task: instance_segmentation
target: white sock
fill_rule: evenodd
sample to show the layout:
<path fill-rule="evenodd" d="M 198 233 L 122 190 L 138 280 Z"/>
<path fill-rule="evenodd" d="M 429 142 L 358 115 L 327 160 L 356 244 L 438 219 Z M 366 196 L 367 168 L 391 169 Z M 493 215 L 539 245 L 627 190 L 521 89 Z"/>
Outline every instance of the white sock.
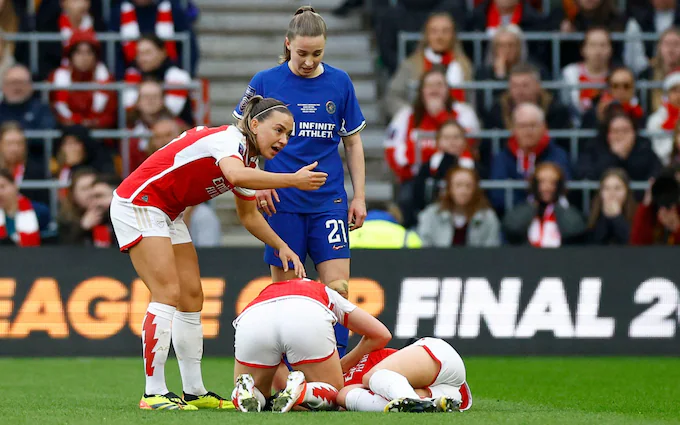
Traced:
<path fill-rule="evenodd" d="M 175 353 L 178 360 L 184 393 L 195 395 L 205 395 L 207 392 L 202 379 L 201 366 L 201 361 L 203 353 L 203 331 L 201 323 L 201 312 L 185 312 L 175 311 L 172 329 L 172 341 Z"/>
<path fill-rule="evenodd" d="M 345 401 L 345 406 L 348 411 L 377 412 L 383 412 L 385 407 L 390 401 L 381 396 L 362 388 L 356 388 L 351 390 L 346 394 Z"/>
<path fill-rule="evenodd" d="M 369 387 L 373 392 L 390 400 L 401 398 L 420 398 L 404 376 L 391 370 L 381 369 L 374 373 L 369 380 Z"/>
<path fill-rule="evenodd" d="M 337 406 L 336 401 L 338 390 L 333 386 L 329 384 L 320 382 L 308 382 L 304 393 L 302 402 L 300 404 L 304 407 L 316 411 L 335 410 Z"/>
<path fill-rule="evenodd" d="M 144 319 L 142 327 L 142 338 L 144 365 L 146 375 L 145 394 L 150 395 L 158 394 L 162 395 L 168 392 L 165 380 L 164 369 L 167 359 L 171 341 L 171 331 L 173 315 L 176 309 L 172 306 L 155 302 L 151 302 L 148 307 Z"/>

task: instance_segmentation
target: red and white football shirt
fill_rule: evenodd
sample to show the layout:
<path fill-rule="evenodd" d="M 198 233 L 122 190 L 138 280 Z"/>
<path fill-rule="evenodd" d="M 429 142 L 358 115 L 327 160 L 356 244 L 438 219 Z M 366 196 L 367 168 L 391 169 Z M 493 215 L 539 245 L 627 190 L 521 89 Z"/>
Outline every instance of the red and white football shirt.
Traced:
<path fill-rule="evenodd" d="M 382 348 L 384 349 L 377 350 L 363 356 L 359 362 L 351 368 L 344 375 L 344 386 L 359 384 L 362 384 L 362 381 L 365 374 L 384 359 L 398 351 L 398 350 L 390 348 Z"/>
<path fill-rule="evenodd" d="M 241 199 L 255 200 L 255 191 L 233 186 L 224 176 L 218 164 L 222 158 L 233 157 L 243 161 L 246 167 L 257 168 L 257 156 L 250 153 L 245 137 L 237 127 L 225 125 L 220 127 L 212 128 L 200 126 L 185 132 L 168 144 L 154 153 L 139 167 L 125 179 L 115 192 L 118 197 L 135 205 L 156 207 L 165 212 L 172 221 L 189 206 L 198 205 L 230 190 Z"/>
<path fill-rule="evenodd" d="M 288 298 L 301 298 L 310 299 L 317 302 L 334 315 L 337 322 L 341 323 L 343 326 L 347 326 L 347 318 L 350 313 L 356 309 L 356 306 L 341 296 L 340 294 L 321 283 L 305 278 L 300 278 L 287 281 L 274 283 L 264 288 L 256 298 L 242 311 L 241 316 L 252 306 Z"/>

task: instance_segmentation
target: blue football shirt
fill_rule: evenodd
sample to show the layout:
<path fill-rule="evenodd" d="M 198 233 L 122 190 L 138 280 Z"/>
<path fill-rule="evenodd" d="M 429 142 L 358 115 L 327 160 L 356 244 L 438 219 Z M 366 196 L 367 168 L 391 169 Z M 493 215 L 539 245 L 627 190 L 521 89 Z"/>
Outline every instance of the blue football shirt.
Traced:
<path fill-rule="evenodd" d="M 275 98 L 285 103 L 291 111 L 295 121 L 293 133 L 287 146 L 272 160 L 266 161 L 265 170 L 270 172 L 293 173 L 304 166 L 319 161 L 316 170 L 328 173 L 327 183 L 317 191 L 304 191 L 294 188 L 277 189 L 281 202 L 276 205 L 277 211 L 293 213 L 313 213 L 348 208 L 347 197 L 344 187 L 344 168 L 338 149 L 341 138 L 361 131 L 365 126 L 365 120 L 357 100 L 353 84 L 346 72 L 325 64 L 323 73 L 314 78 L 305 78 L 295 75 L 286 62 L 276 67 L 257 73 L 252 79 L 241 102 L 234 111 L 234 116 L 240 119 L 244 108 L 250 98 L 256 95 L 260 95 L 266 98 Z"/>

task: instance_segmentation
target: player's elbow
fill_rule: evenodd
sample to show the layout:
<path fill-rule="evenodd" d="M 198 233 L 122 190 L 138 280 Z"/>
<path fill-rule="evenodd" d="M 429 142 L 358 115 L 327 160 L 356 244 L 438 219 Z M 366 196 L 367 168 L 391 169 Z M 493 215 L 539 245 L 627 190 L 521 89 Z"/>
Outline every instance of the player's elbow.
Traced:
<path fill-rule="evenodd" d="M 374 343 L 377 348 L 376 349 L 382 348 L 386 346 L 388 342 L 392 339 L 392 335 L 388 328 L 381 322 L 378 323 L 381 325 L 376 327 L 369 337 Z"/>
<path fill-rule="evenodd" d="M 229 168 L 223 169 L 223 173 L 228 182 L 235 187 L 243 187 L 244 178 L 243 176 L 242 169 L 233 168 Z"/>

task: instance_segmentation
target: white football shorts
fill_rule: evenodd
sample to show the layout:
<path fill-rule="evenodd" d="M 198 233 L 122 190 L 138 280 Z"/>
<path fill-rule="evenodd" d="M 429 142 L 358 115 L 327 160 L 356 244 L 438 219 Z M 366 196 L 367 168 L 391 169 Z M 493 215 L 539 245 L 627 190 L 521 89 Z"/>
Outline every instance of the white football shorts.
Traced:
<path fill-rule="evenodd" d="M 284 353 L 292 366 L 308 363 L 317 363 L 329 359 L 336 351 L 336 340 L 333 326 L 335 322 L 335 316 L 316 301 L 300 298 L 280 298 L 253 305 L 244 312 L 234 321 L 235 333 L 235 358 L 241 364 L 252 367 L 276 367 L 281 363 Z"/>
<path fill-rule="evenodd" d="M 436 338 L 427 337 L 419 339 L 414 345 L 423 347 L 433 359 L 438 363 L 440 368 L 437 377 L 428 387 L 434 387 L 444 384 L 455 388 L 456 392 L 462 386 L 466 379 L 466 370 L 462 358 L 454 348 L 444 340 Z"/>
<path fill-rule="evenodd" d="M 174 220 L 170 220 L 169 216 L 159 209 L 151 206 L 138 206 L 123 200 L 114 194 L 110 209 L 110 215 L 114 230 L 121 252 L 126 252 L 141 241 L 143 237 L 165 237 L 170 238 L 172 245 L 187 243 L 192 241 L 187 227 L 183 220 L 183 212 Z"/>

